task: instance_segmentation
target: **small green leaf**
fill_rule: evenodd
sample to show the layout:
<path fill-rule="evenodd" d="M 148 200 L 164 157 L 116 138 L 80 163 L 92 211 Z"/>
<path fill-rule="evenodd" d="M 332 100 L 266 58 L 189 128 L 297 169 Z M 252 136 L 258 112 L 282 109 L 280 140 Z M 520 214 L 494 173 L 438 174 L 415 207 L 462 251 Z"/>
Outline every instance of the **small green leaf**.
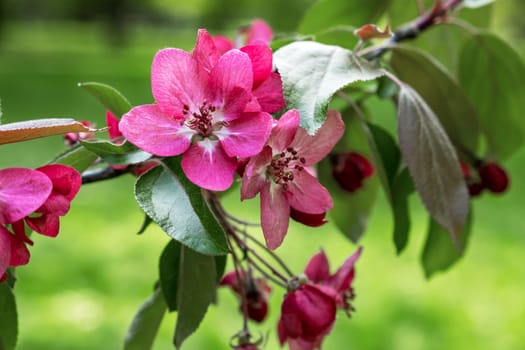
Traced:
<path fill-rule="evenodd" d="M 165 159 L 166 167 L 157 167 L 147 172 L 138 179 L 135 186 L 135 196 L 140 207 L 171 237 L 183 244 L 203 254 L 216 255 L 226 254 L 228 250 L 224 231 L 210 210 L 203 196 L 202 190 L 187 179 L 180 166 L 180 159 L 176 158 Z"/>
<path fill-rule="evenodd" d="M 101 102 L 104 107 L 108 109 L 119 118 L 130 110 L 132 106 L 128 100 L 116 89 L 108 85 L 100 83 L 94 82 L 86 82 L 84 83 L 79 83 L 78 86 L 84 89 Z"/>
<path fill-rule="evenodd" d="M 81 173 L 90 167 L 98 158 L 98 156 L 81 145 L 77 145 L 72 148 L 67 150 L 53 159 L 51 163 L 61 164 L 70 166 L 74 168 Z"/>
<path fill-rule="evenodd" d="M 146 300 L 141 306 L 137 312 L 127 332 L 124 343 L 124 350 L 147 350 L 152 349 L 153 344 L 162 320 L 166 311 L 166 306 L 161 291 L 157 288 L 151 297 Z"/>
<path fill-rule="evenodd" d="M 461 148 L 466 148 L 473 153 L 477 150 L 479 135 L 478 117 L 476 111 L 463 90 L 453 78 L 440 63 L 424 52 L 412 48 L 399 46 L 392 49 L 391 64 L 400 79 L 408 84 L 419 93 L 439 119 L 441 124 L 454 145 Z"/>
<path fill-rule="evenodd" d="M 179 273 L 181 257 L 181 244 L 177 241 L 171 240 L 162 252 L 159 262 L 159 272 L 160 286 L 166 302 L 170 311 L 177 311 L 177 294 L 179 279 Z"/>
<path fill-rule="evenodd" d="M 215 260 L 213 256 L 203 255 L 195 251 L 184 246 L 181 246 L 180 257 L 180 269 L 177 295 L 178 303 L 177 309 L 178 314 L 174 338 L 174 343 L 177 348 L 180 348 L 182 344 L 198 327 L 205 315 L 209 305 L 215 298 L 217 283 Z"/>
<path fill-rule="evenodd" d="M 335 93 L 346 86 L 355 82 L 375 79 L 383 75 L 382 70 L 372 67 L 369 63 L 352 52 L 337 46 L 326 45 L 314 42 L 303 41 L 290 44 L 279 49 L 274 55 L 274 61 L 281 75 L 283 83 L 284 94 L 288 109 L 298 109 L 301 117 L 301 124 L 310 134 L 314 134 L 319 127 L 324 123 L 328 104 Z"/>
<path fill-rule="evenodd" d="M 17 342 L 18 328 L 18 321 L 15 297 L 12 290 L 6 282 L 0 284 L 0 350 L 14 350 Z"/>
<path fill-rule="evenodd" d="M 492 3 L 495 0 L 464 0 L 462 4 L 464 6 L 470 8 L 476 8 L 484 6 Z"/>
<path fill-rule="evenodd" d="M 106 140 L 98 140 L 94 141 L 81 141 L 82 145 L 89 150 L 99 156 L 105 161 L 111 164 L 118 165 L 134 164 L 142 162 L 150 158 L 151 154 L 145 152 L 139 149 L 135 146 L 127 141 L 118 145 Z"/>
<path fill-rule="evenodd" d="M 427 210 L 434 219 L 447 229 L 456 245 L 460 244 L 460 233 L 467 217 L 469 198 L 465 183 L 454 148 L 434 113 L 416 91 L 407 85 L 403 85 L 400 91 L 398 103 L 398 135 L 401 151 L 410 173 L 414 181 L 415 187 Z"/>
<path fill-rule="evenodd" d="M 525 67 L 519 56 L 513 49 L 500 39 L 490 34 L 482 34 L 469 39 L 464 45 L 460 55 L 459 80 L 478 113 L 481 127 L 487 140 L 488 153 L 494 158 L 501 160 L 507 158 L 516 152 L 518 148 L 522 146 L 525 138 L 525 121 L 522 114 L 525 109 L 525 84 L 522 83 L 525 76 Z"/>
<path fill-rule="evenodd" d="M 0 145 L 5 144 L 30 140 L 49 136 L 60 135 L 71 132 L 73 133 L 80 132 L 90 132 L 94 130 L 87 127 L 80 122 L 69 118 L 48 118 L 46 119 L 40 119 L 4 124 L 0 125 Z"/>
<path fill-rule="evenodd" d="M 369 23 L 373 23 L 382 16 L 390 4 L 390 0 L 377 0 L 359 1 L 337 0 L 319 0 L 308 9 L 301 22 L 299 28 L 299 32 L 305 34 L 316 34 L 334 26 L 347 25 L 357 27 Z"/>
<path fill-rule="evenodd" d="M 139 235 L 144 233 L 147 228 L 153 221 L 148 215 L 144 215 L 144 219 L 142 224 L 138 232 L 136 233 Z"/>
<path fill-rule="evenodd" d="M 414 185 L 407 168 L 405 168 L 393 179 L 391 188 L 392 190 L 392 201 L 391 205 L 394 219 L 394 227 L 393 238 L 397 253 L 400 254 L 405 248 L 407 244 L 410 230 L 410 219 L 408 202 L 408 198 L 414 191 Z"/>
<path fill-rule="evenodd" d="M 472 214 L 470 214 L 464 227 L 461 234 L 461 242 L 462 250 L 458 251 L 448 237 L 446 230 L 435 221 L 430 219 L 427 239 L 422 253 L 421 260 L 425 273 L 426 277 L 429 278 L 436 272 L 446 270 L 459 260 L 463 255 L 471 233 Z"/>

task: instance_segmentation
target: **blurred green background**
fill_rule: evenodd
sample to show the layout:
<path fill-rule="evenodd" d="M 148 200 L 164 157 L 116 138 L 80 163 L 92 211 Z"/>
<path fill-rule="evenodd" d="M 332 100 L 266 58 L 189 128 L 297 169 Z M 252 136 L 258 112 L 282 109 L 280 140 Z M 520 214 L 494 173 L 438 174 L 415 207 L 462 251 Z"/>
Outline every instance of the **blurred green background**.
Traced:
<path fill-rule="evenodd" d="M 475 221 L 472 238 L 465 257 L 450 270 L 427 281 L 419 264 L 427 224 L 423 209 L 416 197 L 411 199 L 413 225 L 408 249 L 400 256 L 396 256 L 391 236 L 392 222 L 385 198 L 380 197 L 372 215 L 367 233 L 362 242 L 364 253 L 357 265 L 355 313 L 351 320 L 341 315 L 326 343 L 324 349 L 525 349 L 525 224 L 523 220 L 525 187 L 520 180 L 525 178 L 525 150 L 521 151 L 505 164 L 512 177 L 511 191 L 501 196 L 485 195 L 474 201 Z M 43 117 L 71 117 L 95 121 L 100 126 L 104 126 L 104 109 L 90 96 L 75 85 L 79 82 L 98 81 L 115 86 L 136 105 L 152 102 L 148 72 L 152 58 L 158 49 L 168 47 L 192 48 L 197 27 L 208 27 L 212 33 L 232 34 L 235 28 L 255 17 L 265 18 L 277 31 L 292 31 L 311 0 L 268 1 L 212 0 L 87 1 L 0 0 L 0 95 L 4 123 Z M 124 177 L 104 183 L 85 185 L 73 203 L 71 213 L 61 220 L 61 234 L 55 239 L 35 235 L 30 265 L 17 269 L 19 280 L 16 286 L 20 323 L 19 350 L 54 349 L 120 349 L 130 321 L 141 302 L 149 296 L 157 276 L 157 259 L 169 237 L 152 226 L 141 236 L 135 235 L 144 218 L 133 198 L 133 177 Z M 357 248 L 343 238 L 331 224 L 316 230 L 293 224 L 285 243 L 278 251 L 298 273 L 302 270 L 309 257 L 324 246 L 334 269 Z M 242 327 L 235 298 L 228 290 L 219 290 L 219 305 L 211 307 L 201 328 L 185 344 L 184 349 L 228 349 L 228 339 Z M 18 145 L 5 145 L 0 150 L 0 167 L 17 166 L 35 167 L 47 162 L 64 147 L 60 136 Z M 523 0 L 500 0 L 493 8 L 493 29 L 505 38 L 525 57 Z M 283 291 L 275 290 L 272 299 L 270 318 L 263 325 L 253 327 L 270 336 L 266 349 L 277 349 L 275 326 Z M 234 191 L 226 196 L 225 204 L 240 216 L 256 221 L 258 215 L 257 200 L 238 205 L 238 193 Z M 164 321 L 154 349 L 169 349 L 176 316 L 170 313 Z M 398 0 L 414 8 L 417 1 Z M 388 118 L 392 111 L 378 109 Z"/>

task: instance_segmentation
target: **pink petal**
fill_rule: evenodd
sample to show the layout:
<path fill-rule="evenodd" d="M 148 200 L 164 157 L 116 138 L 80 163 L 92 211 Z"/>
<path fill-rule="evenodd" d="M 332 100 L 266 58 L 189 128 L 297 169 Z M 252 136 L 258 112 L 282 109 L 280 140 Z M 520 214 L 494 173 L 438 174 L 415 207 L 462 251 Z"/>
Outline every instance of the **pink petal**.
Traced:
<path fill-rule="evenodd" d="M 308 263 L 304 271 L 309 280 L 315 283 L 318 283 L 326 280 L 330 277 L 329 270 L 329 263 L 326 255 L 322 249 L 321 251 L 312 257 Z"/>
<path fill-rule="evenodd" d="M 236 159 L 228 156 L 218 141 L 212 141 L 206 139 L 191 146 L 187 152 L 183 156 L 181 164 L 183 171 L 190 181 L 203 188 L 216 191 L 222 191 L 227 189 L 232 185 L 237 165 Z"/>
<path fill-rule="evenodd" d="M 207 96 L 212 97 L 212 101 L 221 104 L 223 103 L 226 97 L 230 96 L 231 92 L 236 90 L 240 93 L 240 90 L 251 91 L 253 82 L 252 64 L 250 58 L 244 53 L 235 49 L 229 51 L 223 55 L 213 69 L 210 76 L 210 82 L 208 89 Z M 227 109 L 226 105 L 223 109 Z"/>
<path fill-rule="evenodd" d="M 192 54 L 193 58 L 195 58 L 199 65 L 204 68 L 205 71 L 209 73 L 216 64 L 219 59 L 221 53 L 217 49 L 215 43 L 215 39 L 210 36 L 208 32 L 204 29 L 199 29 L 197 36 L 197 42 Z"/>
<path fill-rule="evenodd" d="M 272 71 L 272 51 L 268 46 L 264 45 L 248 45 L 241 48 L 240 50 L 248 55 L 252 63 L 253 75 L 253 87 L 257 87 L 265 80 L 269 77 Z"/>
<path fill-rule="evenodd" d="M 258 86 L 252 91 L 253 95 L 255 96 L 259 104 L 261 109 L 266 112 L 271 113 L 278 111 L 282 109 L 286 106 L 283 93 L 282 81 L 279 73 L 272 72 L 268 78 L 266 79 Z"/>
<path fill-rule="evenodd" d="M 25 242 L 18 237 L 14 235 L 10 235 L 11 237 L 11 257 L 9 262 L 9 266 L 19 266 L 24 265 L 28 263 L 30 258 L 30 254 Z"/>
<path fill-rule="evenodd" d="M 49 237 L 55 237 L 58 235 L 60 227 L 59 216 L 51 214 L 44 214 L 38 217 L 27 217 L 26 220 L 27 225 L 34 231 Z"/>
<path fill-rule="evenodd" d="M 259 19 L 255 19 L 252 23 L 250 27 L 247 32 L 247 36 L 246 41 L 248 45 L 256 43 L 262 43 L 269 44 L 271 41 L 273 36 L 273 32 L 271 28 L 265 21 Z"/>
<path fill-rule="evenodd" d="M 119 127 L 124 136 L 131 142 L 147 152 L 160 156 L 175 156 L 183 153 L 189 148 L 194 131 L 182 125 L 182 120 L 175 119 L 167 115 L 160 111 L 157 105 L 143 105 L 135 107 L 122 117 Z"/>
<path fill-rule="evenodd" d="M 267 183 L 266 174 L 266 170 L 272 159 L 272 149 L 268 146 L 263 149 L 259 155 L 251 158 L 245 168 L 242 180 L 241 193 L 241 200 L 243 200 L 255 197 L 260 192 L 261 192 Z"/>
<path fill-rule="evenodd" d="M 288 191 L 286 194 L 289 204 L 295 209 L 308 214 L 319 214 L 328 211 L 333 207 L 333 202 L 329 193 L 318 181 L 316 177 L 313 176 L 306 171 L 296 171 L 294 174 L 294 180 L 288 184 Z"/>
<path fill-rule="evenodd" d="M 260 107 L 256 100 L 249 91 L 239 87 L 235 87 L 224 97 L 223 102 L 223 110 L 222 108 L 223 115 L 221 116 L 224 121 L 231 121 L 241 117 L 242 113 L 247 111 L 260 112 Z M 255 102 L 257 104 L 252 104 Z"/>
<path fill-rule="evenodd" d="M 183 109 L 185 105 L 189 107 L 190 111 L 198 110 L 201 104 L 205 100 L 204 87 L 208 83 L 204 69 L 197 64 L 197 60 L 193 59 L 191 55 L 181 49 L 167 48 L 159 51 L 154 58 L 152 65 L 151 76 L 152 92 L 156 102 L 163 114 L 171 117 L 180 119 L 184 118 Z"/>
<path fill-rule="evenodd" d="M 286 112 L 277 122 L 273 129 L 268 143 L 276 153 L 280 152 L 288 147 L 294 138 L 299 127 L 300 120 L 299 111 L 293 109 Z"/>
<path fill-rule="evenodd" d="M 220 286 L 229 286 L 234 290 L 238 288 L 238 283 L 237 276 L 240 272 L 235 271 L 231 271 L 222 277 L 221 281 L 219 283 Z"/>
<path fill-rule="evenodd" d="M 119 138 L 123 136 L 118 127 L 119 120 L 111 111 L 107 110 L 106 113 L 106 124 L 108 127 L 108 132 L 109 138 L 113 140 L 114 139 Z"/>
<path fill-rule="evenodd" d="M 0 278 L 3 276 L 9 266 L 9 264 L 11 257 L 11 234 L 4 227 L 0 225 Z"/>
<path fill-rule="evenodd" d="M 317 214 L 308 214 L 297 210 L 292 207 L 291 209 L 290 216 L 294 221 L 299 222 L 307 226 L 314 227 L 319 227 L 329 222 L 325 218 L 326 216 L 326 212 L 321 213 Z"/>
<path fill-rule="evenodd" d="M 327 114 L 327 119 L 323 125 L 314 136 L 309 135 L 304 129 L 300 128 L 297 133 L 291 145 L 293 147 L 306 159 L 305 165 L 311 165 L 317 163 L 328 154 L 343 135 L 345 127 L 339 112 L 334 110 L 329 110 Z"/>
<path fill-rule="evenodd" d="M 287 232 L 289 221 L 290 207 L 280 187 L 276 187 L 275 183 L 266 183 L 265 186 L 260 193 L 261 203 L 261 224 L 266 243 L 268 248 L 273 250 L 280 246 Z"/>
<path fill-rule="evenodd" d="M 0 170 L 0 224 L 8 224 L 19 220 L 30 214 L 40 207 L 45 201 L 51 192 L 52 188 L 52 182 L 45 174 L 31 169 L 21 168 L 9 168 Z"/>
<path fill-rule="evenodd" d="M 72 167 L 59 164 L 51 164 L 36 169 L 36 170 L 45 174 L 49 177 L 53 185 L 53 193 L 64 197 L 70 202 L 76 195 L 80 189 L 82 182 L 81 176 L 76 169 L 72 168 Z"/>
<path fill-rule="evenodd" d="M 270 114 L 262 112 L 260 113 L 244 113 L 240 118 L 230 121 L 228 126 L 223 128 L 226 132 L 224 137 L 220 137 L 220 141 L 226 152 L 229 156 L 236 156 L 241 158 L 245 158 L 253 156 L 260 152 L 267 141 L 272 128 L 272 118 Z"/>
<path fill-rule="evenodd" d="M 354 274 L 354 265 L 360 256 L 362 252 L 362 247 L 359 247 L 357 251 L 353 255 L 349 257 L 331 278 L 329 284 L 334 289 L 339 292 L 344 292 L 348 290 L 351 286 L 353 280 Z"/>
<path fill-rule="evenodd" d="M 234 48 L 234 44 L 233 44 L 232 40 L 224 36 L 218 35 L 217 36 L 213 36 L 212 38 L 217 49 L 221 55 Z"/>

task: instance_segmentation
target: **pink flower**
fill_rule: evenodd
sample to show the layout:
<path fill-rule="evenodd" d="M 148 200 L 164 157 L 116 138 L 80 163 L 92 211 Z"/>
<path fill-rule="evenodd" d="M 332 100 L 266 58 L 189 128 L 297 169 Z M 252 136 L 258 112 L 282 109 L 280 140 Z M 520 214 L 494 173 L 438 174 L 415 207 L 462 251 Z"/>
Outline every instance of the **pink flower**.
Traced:
<path fill-rule="evenodd" d="M 354 254 L 349 257 L 337 271 L 334 275 L 330 275 L 329 263 L 326 254 L 322 251 L 311 258 L 305 270 L 305 274 L 311 282 L 332 288 L 337 294 L 337 305 L 348 312 L 353 310 L 350 302 L 354 297 L 352 286 L 355 273 L 354 265 L 360 256 L 362 251 L 361 246 Z"/>
<path fill-rule="evenodd" d="M 88 132 L 70 133 L 72 132 L 64 134 L 64 138 L 65 144 L 68 146 L 74 146 L 82 140 L 89 140 L 94 139 L 95 135 L 94 136 L 94 132 Z M 94 125 L 91 122 L 86 120 L 87 121 L 81 121 L 81 123 L 85 126 L 89 128 L 93 128 Z"/>
<path fill-rule="evenodd" d="M 228 286 L 240 297 L 241 301 L 240 309 L 248 318 L 257 322 L 262 322 L 266 317 L 268 310 L 268 297 L 271 292 L 271 288 L 263 278 L 254 278 L 250 275 L 241 271 L 232 271 L 223 277 L 220 282 L 220 286 Z M 244 298 L 242 295 L 244 292 Z M 245 300 L 246 306 L 244 303 Z"/>
<path fill-rule="evenodd" d="M 130 141 L 145 151 L 160 156 L 173 156 L 182 155 L 182 168 L 188 178 L 197 185 L 210 190 L 226 190 L 232 183 L 239 158 L 250 157 L 260 152 L 270 133 L 272 121 L 271 115 L 256 108 L 246 109 L 249 102 L 255 100 L 252 92 L 254 77 L 252 62 L 248 55 L 238 50 L 231 50 L 221 56 L 215 47 L 211 38 L 205 30 L 199 30 L 197 43 L 192 55 L 179 49 L 163 49 L 156 54 L 152 66 L 152 92 L 157 104 L 137 106 L 123 116 L 119 126 L 122 133 Z"/>
<path fill-rule="evenodd" d="M 114 140 L 121 141 L 117 139 L 119 139 L 123 137 L 123 136 L 119 129 L 119 120 L 111 111 L 107 110 L 106 113 L 106 124 L 108 128 L 108 133 L 110 140 Z"/>
<path fill-rule="evenodd" d="M 59 233 L 59 217 L 66 215 L 70 208 L 70 203 L 79 191 L 82 182 L 81 175 L 72 167 L 56 164 L 52 164 L 35 169 L 45 175 L 52 181 L 52 191 L 46 201 L 34 212 L 41 215 L 34 217 L 26 217 L 25 221 L 31 229 L 39 233 L 47 236 L 54 237 Z"/>
<path fill-rule="evenodd" d="M 349 192 L 353 192 L 362 187 L 365 179 L 372 176 L 374 173 L 374 167 L 367 158 L 355 152 L 337 154 L 331 157 L 332 167 L 333 165 L 332 175 L 341 188 Z"/>
<path fill-rule="evenodd" d="M 299 126 L 299 113 L 295 110 L 291 110 L 286 113 L 276 122 L 267 145 L 260 154 L 250 160 L 245 169 L 242 181 L 241 200 L 252 198 L 260 192 L 261 208 L 261 224 L 267 245 L 271 249 L 277 248 L 282 242 L 287 231 L 291 208 L 306 214 L 321 214 L 331 209 L 333 204 L 330 194 L 318 181 L 309 168 L 325 157 L 342 136 L 344 131 L 344 124 L 339 113 L 335 111 L 329 111 L 325 124 L 312 136 Z"/>
<path fill-rule="evenodd" d="M 278 323 L 278 334 L 281 345 L 288 343 L 291 350 L 310 350 L 320 348 L 322 342 L 324 338 L 331 330 L 335 321 L 336 313 L 336 294 L 332 289 L 324 286 L 306 283 L 291 291 L 285 296 L 281 309 L 281 316 Z"/>

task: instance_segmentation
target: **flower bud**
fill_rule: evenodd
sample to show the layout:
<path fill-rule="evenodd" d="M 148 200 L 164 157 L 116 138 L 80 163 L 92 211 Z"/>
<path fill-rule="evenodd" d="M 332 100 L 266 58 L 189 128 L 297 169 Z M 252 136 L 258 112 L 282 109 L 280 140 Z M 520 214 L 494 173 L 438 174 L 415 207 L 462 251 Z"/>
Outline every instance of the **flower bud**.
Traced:
<path fill-rule="evenodd" d="M 509 178 L 507 173 L 502 167 L 495 163 L 491 162 L 485 164 L 479 169 L 479 173 L 483 187 L 494 193 L 501 193 L 506 191 L 509 185 Z"/>
<path fill-rule="evenodd" d="M 334 178 L 340 186 L 340 187 L 349 192 L 353 192 L 362 187 L 364 179 L 368 178 L 374 174 L 374 168 L 367 158 L 355 152 L 348 152 L 350 153 L 336 154 L 331 158 L 333 167 L 332 170 L 332 174 Z"/>
<path fill-rule="evenodd" d="M 290 213 L 290 217 L 294 220 L 303 224 L 307 226 L 314 227 L 318 227 L 323 225 L 329 221 L 325 220 L 326 212 L 318 214 L 310 214 L 299 211 L 291 207 Z"/>

